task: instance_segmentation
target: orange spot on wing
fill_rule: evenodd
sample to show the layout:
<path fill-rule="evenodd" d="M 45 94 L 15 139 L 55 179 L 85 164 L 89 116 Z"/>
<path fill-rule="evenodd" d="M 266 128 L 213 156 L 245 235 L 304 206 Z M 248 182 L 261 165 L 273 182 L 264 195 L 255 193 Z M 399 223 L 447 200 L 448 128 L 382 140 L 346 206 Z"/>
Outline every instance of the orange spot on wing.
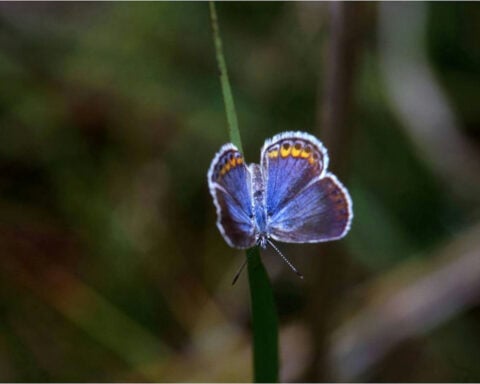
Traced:
<path fill-rule="evenodd" d="M 300 153 L 300 157 L 306 159 L 310 157 L 310 153 L 304 150 Z"/>
<path fill-rule="evenodd" d="M 220 172 L 220 173 L 222 176 L 226 174 L 231 168 L 230 163 L 228 163 L 224 165 Z"/>
<path fill-rule="evenodd" d="M 289 148 L 284 148 L 284 146 L 282 146 L 280 150 L 280 153 L 283 158 L 287 157 L 290 154 L 291 150 L 291 146 L 287 147 Z"/>
<path fill-rule="evenodd" d="M 293 146 L 292 151 L 291 153 L 293 157 L 299 157 L 302 150 L 301 149 L 301 148 L 298 149 L 294 147 Z"/>
<path fill-rule="evenodd" d="M 272 151 L 268 153 L 269 158 L 277 158 L 278 156 L 278 150 L 272 150 Z"/>

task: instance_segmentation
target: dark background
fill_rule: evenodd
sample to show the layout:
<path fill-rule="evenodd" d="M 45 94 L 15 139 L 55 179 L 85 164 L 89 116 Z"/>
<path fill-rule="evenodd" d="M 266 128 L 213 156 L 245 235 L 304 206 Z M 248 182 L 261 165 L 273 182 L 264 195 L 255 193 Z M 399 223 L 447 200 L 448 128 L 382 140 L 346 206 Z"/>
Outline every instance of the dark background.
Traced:
<path fill-rule="evenodd" d="M 252 377 L 249 295 L 246 274 L 231 288 L 230 281 L 245 255 L 228 247 L 215 227 L 215 211 L 207 188 L 206 171 L 217 149 L 228 140 L 223 102 L 214 53 L 207 3 L 0 3 L 0 381 L 250 381 Z M 257 162 L 264 139 L 286 130 L 305 130 L 323 139 L 330 152 L 331 168 L 351 191 L 355 215 L 351 232 L 343 241 L 321 245 L 278 245 L 306 277 L 300 281 L 273 252 L 263 252 L 263 259 L 273 283 L 280 318 L 281 378 L 285 381 L 480 381 L 480 328 L 480 6 L 476 3 L 276 3 L 220 3 L 217 8 L 247 161 Z"/>

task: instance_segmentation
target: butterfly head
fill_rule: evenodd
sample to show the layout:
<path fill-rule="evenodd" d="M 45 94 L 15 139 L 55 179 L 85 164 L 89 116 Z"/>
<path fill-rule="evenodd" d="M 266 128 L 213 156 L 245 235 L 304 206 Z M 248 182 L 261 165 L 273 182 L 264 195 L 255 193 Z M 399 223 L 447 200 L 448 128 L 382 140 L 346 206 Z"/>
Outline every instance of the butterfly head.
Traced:
<path fill-rule="evenodd" d="M 256 237 L 256 245 L 262 247 L 260 248 L 264 249 L 266 248 L 269 241 L 269 238 L 267 234 L 265 233 L 258 233 Z"/>

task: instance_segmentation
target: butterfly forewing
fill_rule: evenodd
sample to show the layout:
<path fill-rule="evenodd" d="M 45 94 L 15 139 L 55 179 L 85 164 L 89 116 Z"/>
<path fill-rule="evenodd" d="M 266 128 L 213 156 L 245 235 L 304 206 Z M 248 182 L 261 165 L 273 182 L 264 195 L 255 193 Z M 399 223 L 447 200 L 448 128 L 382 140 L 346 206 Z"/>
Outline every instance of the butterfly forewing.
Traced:
<path fill-rule="evenodd" d="M 285 204 L 293 198 L 312 181 L 322 176 L 328 163 L 328 156 L 326 151 L 322 144 L 312 136 L 304 133 L 292 132 L 287 132 L 275 136 L 271 139 L 266 141 L 262 151 L 261 158 L 262 168 L 264 173 L 266 188 L 266 206 L 268 214 L 272 216 L 283 208 Z"/>
<path fill-rule="evenodd" d="M 217 212 L 217 225 L 221 233 L 229 245 L 236 248 L 249 248 L 255 244 L 255 228 L 253 220 L 251 190 L 251 175 L 245 163 L 242 155 L 234 145 L 230 144 L 226 144 L 220 150 L 212 161 L 208 175 L 209 188 L 215 204 Z"/>

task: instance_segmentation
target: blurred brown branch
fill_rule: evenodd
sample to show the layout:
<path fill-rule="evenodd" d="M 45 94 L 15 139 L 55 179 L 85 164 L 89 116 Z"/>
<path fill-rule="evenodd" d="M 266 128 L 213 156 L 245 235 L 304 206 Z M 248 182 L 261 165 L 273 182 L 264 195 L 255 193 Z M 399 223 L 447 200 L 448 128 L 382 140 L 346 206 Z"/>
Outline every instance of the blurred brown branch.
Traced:
<path fill-rule="evenodd" d="M 317 109 L 317 118 L 318 126 L 322 138 L 329 152 L 330 157 L 334 159 L 332 163 L 333 169 L 338 176 L 344 176 L 348 167 L 351 137 L 353 129 L 351 115 L 352 110 L 354 77 L 359 49 L 361 48 L 361 36 L 360 31 L 364 5 L 357 3 L 332 2 L 330 6 L 330 39 L 327 44 L 326 70 L 321 82 L 323 91 Z"/>
<path fill-rule="evenodd" d="M 479 303 L 480 299 L 480 224 L 477 225 L 452 241 L 429 258 L 429 262 L 415 262 L 403 265 L 370 284 L 365 290 L 373 293 L 363 309 L 351 319 L 338 328 L 333 338 L 330 353 L 331 364 L 335 372 L 335 380 L 352 381 L 361 379 L 371 366 L 377 363 L 393 348 L 404 340 L 429 331 L 456 315 Z"/>
<path fill-rule="evenodd" d="M 384 75 L 386 88 L 394 109 L 401 121 L 404 129 L 417 148 L 418 154 L 444 182 L 446 187 L 461 197 L 478 202 L 480 194 L 480 185 L 478 174 L 480 167 L 480 156 L 469 140 L 462 134 L 459 121 L 446 94 L 436 76 L 427 56 L 426 41 L 428 3 L 378 3 L 379 9 L 378 21 L 379 47 L 379 57 Z"/>
<path fill-rule="evenodd" d="M 318 129 L 332 159 L 330 167 L 341 179 L 345 178 L 349 164 L 350 143 L 353 129 L 352 124 L 351 112 L 353 108 L 353 92 L 355 68 L 361 39 L 359 32 L 364 4 L 356 3 L 333 2 L 329 4 L 330 26 L 326 57 L 327 61 L 325 74 L 320 83 L 322 97 L 318 97 L 317 114 Z M 320 246 L 322 251 L 321 257 L 313 256 L 310 261 L 312 274 L 309 278 L 313 283 L 310 289 L 309 308 L 310 324 L 315 341 L 314 358 L 306 379 L 310 381 L 325 381 L 330 377 L 326 355 L 329 314 L 338 299 L 338 287 L 342 282 L 346 270 L 347 258 L 343 250 L 336 244 L 326 244 Z"/>

